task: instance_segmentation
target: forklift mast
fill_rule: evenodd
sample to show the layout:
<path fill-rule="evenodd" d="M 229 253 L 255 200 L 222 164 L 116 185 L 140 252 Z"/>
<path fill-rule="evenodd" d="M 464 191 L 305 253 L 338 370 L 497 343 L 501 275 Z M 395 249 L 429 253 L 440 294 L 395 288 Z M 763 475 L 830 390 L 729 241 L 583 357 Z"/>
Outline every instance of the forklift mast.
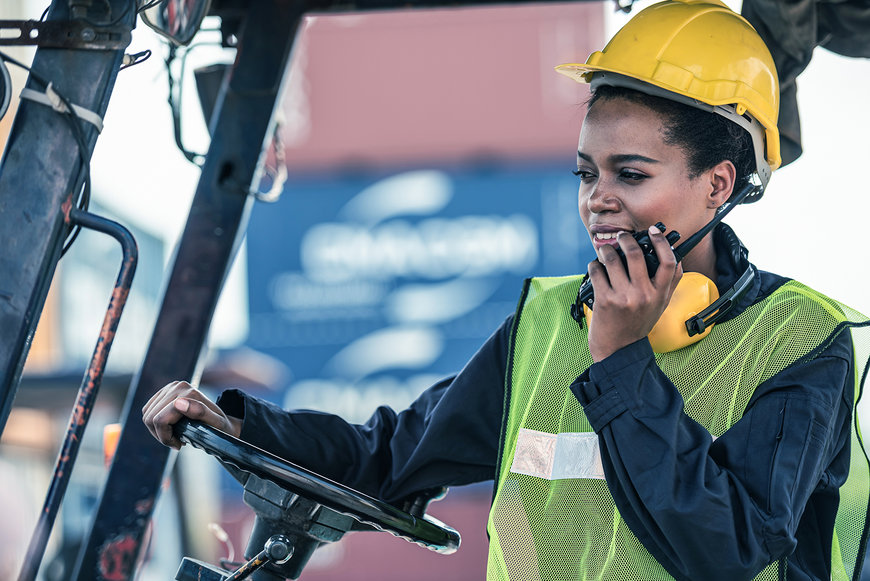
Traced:
<path fill-rule="evenodd" d="M 210 129 L 212 139 L 184 232 L 181 237 L 145 359 L 130 388 L 122 414 L 123 429 L 92 528 L 81 549 L 75 575 L 76 579 L 132 579 L 163 477 L 174 455 L 150 437 L 138 412 L 157 388 L 175 379 L 193 380 L 222 284 L 242 236 L 251 202 L 248 192 L 270 124 L 297 25 L 307 6 L 290 0 L 260 0 L 244 4 L 244 11 L 220 2 L 212 3 L 212 13 L 227 15 L 238 41 L 237 56 L 217 101 Z M 84 140 L 77 140 L 61 114 L 40 103 L 23 100 L 14 120 L 0 170 L 0 271 L 5 272 L 0 295 L 2 378 L 0 390 L 0 429 L 8 418 L 31 340 L 66 240 L 73 229 L 88 161 L 99 135 L 96 126 L 83 127 Z M 112 45 L 69 42 L 67 46 L 38 45 L 27 85 L 39 93 L 47 90 L 36 78 L 48 80 L 54 89 L 81 110 L 104 116 L 138 11 L 134 0 L 112 0 L 106 5 L 54 0 L 42 28 L 77 30 L 76 19 L 86 19 L 90 33 L 121 38 Z M 20 579 L 34 579 L 52 523 L 39 522 Z M 70 473 L 72 463 L 55 472 Z"/>

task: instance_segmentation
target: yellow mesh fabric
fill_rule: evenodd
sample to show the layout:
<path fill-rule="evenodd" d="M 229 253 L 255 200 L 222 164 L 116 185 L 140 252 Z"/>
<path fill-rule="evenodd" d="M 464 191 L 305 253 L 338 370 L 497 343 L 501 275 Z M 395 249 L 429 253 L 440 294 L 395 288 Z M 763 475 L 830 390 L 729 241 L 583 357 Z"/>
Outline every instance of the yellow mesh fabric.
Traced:
<path fill-rule="evenodd" d="M 488 524 L 491 546 L 487 580 L 653 580 L 672 579 L 639 542 L 620 517 L 603 479 L 547 479 L 510 472 L 520 428 L 555 434 L 592 431 L 579 403 L 566 387 L 592 363 L 584 331 L 568 314 L 568 306 L 574 301 L 581 280 L 577 277 L 530 280 L 516 322 L 517 326 L 507 387 L 510 399 L 498 487 Z M 862 321 L 866 319 L 796 282 L 790 282 L 728 323 L 715 326 L 710 336 L 693 345 L 670 353 L 655 355 L 658 365 L 682 393 L 687 414 L 718 438 L 741 417 L 755 387 L 823 344 L 843 320 Z M 843 498 L 837 521 L 837 552 L 833 559 L 835 578 L 851 579 L 867 514 L 868 464 L 857 433 L 851 450 L 855 467 L 841 493 Z M 772 563 L 756 579 L 778 579 L 778 563 Z M 866 360 L 870 343 L 864 341 L 855 352 Z M 863 329 L 852 329 L 853 336 Z"/>
<path fill-rule="evenodd" d="M 867 530 L 867 520 L 870 513 L 870 499 L 867 494 L 870 487 L 870 468 L 861 435 L 856 412 L 853 418 L 853 427 L 851 435 L 851 455 L 850 472 L 846 483 L 840 488 L 841 500 L 835 525 L 834 546 L 839 551 L 834 551 L 832 576 L 834 580 L 848 580 L 857 578 L 853 573 L 863 561 Z M 852 335 L 855 362 L 870 362 L 870 327 L 853 327 L 848 330 Z M 856 389 L 855 394 L 856 405 L 860 401 L 867 378 L 867 364 L 863 365 L 857 364 L 855 368 Z M 840 305 L 848 321 L 862 320 L 863 316 L 850 308 Z M 842 565 L 838 570 L 838 560 Z"/>

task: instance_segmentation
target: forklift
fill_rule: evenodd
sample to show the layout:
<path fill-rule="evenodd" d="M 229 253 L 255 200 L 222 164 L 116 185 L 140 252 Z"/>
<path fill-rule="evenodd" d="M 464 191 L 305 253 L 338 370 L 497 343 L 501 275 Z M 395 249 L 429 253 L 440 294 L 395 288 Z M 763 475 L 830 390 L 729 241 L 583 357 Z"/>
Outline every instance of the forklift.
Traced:
<path fill-rule="evenodd" d="M 122 262 L 89 367 L 85 372 L 53 476 L 18 579 L 28 581 L 36 579 L 105 370 L 106 362 L 136 270 L 137 244 L 127 227 L 90 212 L 90 161 L 119 71 L 143 56 L 126 54 L 134 27 L 141 21 L 177 47 L 190 44 L 206 16 L 218 17 L 223 46 L 236 49 L 235 63 L 219 70 L 218 88 L 208 106 L 210 142 L 187 221 L 167 275 L 162 304 L 141 367 L 130 385 L 122 414 L 122 431 L 92 525 L 80 549 L 72 578 L 78 581 L 118 581 L 134 579 L 143 561 L 148 532 L 163 480 L 174 459 L 173 451 L 155 442 L 140 419 L 140 411 L 158 385 L 195 378 L 220 292 L 244 234 L 253 199 L 249 185 L 260 180 L 263 142 L 274 131 L 276 105 L 300 21 L 309 12 L 367 11 L 493 4 L 490 0 L 444 2 L 437 0 L 356 0 L 350 3 L 327 0 L 53 0 L 41 19 L 20 21 L 0 20 L 0 118 L 8 106 L 12 88 L 7 66 L 27 68 L 28 77 L 0 165 L 0 432 L 5 428 L 21 378 L 22 370 L 59 261 L 83 227 L 114 237 L 122 249 Z M 187 420 L 175 426 L 178 438 L 213 456 L 244 487 L 244 501 L 257 515 L 242 564 L 233 570 L 184 557 L 175 580 L 235 581 L 247 578 L 262 581 L 298 578 L 315 550 L 353 531 L 384 531 L 433 551 L 448 554 L 459 548 L 460 536 L 453 528 L 426 514 L 429 502 L 444 495 L 445 489 L 430 490 L 396 507 L 351 489 L 202 424 Z M 780 0 L 748 2 L 778 63 L 796 59 L 781 48 L 792 29 L 764 26 L 765 10 Z M 817 44 L 829 43 L 848 56 L 870 56 L 870 41 L 845 40 L 836 30 Z M 37 46 L 33 63 L 21 63 L 2 52 L 4 46 Z M 809 60 L 791 64 L 792 81 Z M 630 11 L 631 0 L 616 0 L 617 10 Z M 792 160 L 800 154 L 799 141 L 791 153 Z"/>

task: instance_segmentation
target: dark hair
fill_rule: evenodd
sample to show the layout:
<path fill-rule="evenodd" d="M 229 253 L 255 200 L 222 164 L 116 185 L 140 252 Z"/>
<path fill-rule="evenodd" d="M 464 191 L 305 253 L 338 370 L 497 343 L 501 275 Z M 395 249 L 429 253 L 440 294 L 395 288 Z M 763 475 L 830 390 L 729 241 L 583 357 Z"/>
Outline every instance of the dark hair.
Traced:
<path fill-rule="evenodd" d="M 690 178 L 694 178 L 724 160 L 729 160 L 735 165 L 737 176 L 734 188 L 734 193 L 745 184 L 749 175 L 756 169 L 754 149 L 751 137 L 747 131 L 735 123 L 715 113 L 706 111 L 681 103 L 627 88 L 602 85 L 597 88 L 587 104 L 589 111 L 596 102 L 622 99 L 645 106 L 662 116 L 665 143 L 681 147 L 686 154 Z"/>

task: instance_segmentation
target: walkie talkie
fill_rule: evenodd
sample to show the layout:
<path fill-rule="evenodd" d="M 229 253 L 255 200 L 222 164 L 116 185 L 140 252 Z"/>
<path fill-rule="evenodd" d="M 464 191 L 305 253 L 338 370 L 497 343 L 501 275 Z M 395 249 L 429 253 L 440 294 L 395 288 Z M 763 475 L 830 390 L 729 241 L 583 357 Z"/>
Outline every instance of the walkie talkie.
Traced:
<path fill-rule="evenodd" d="M 660 263 L 647 230 L 631 233 L 642 250 L 649 277 L 652 278 L 657 270 Z M 571 316 L 579 322 L 583 316 L 582 305 L 584 304 L 592 309 L 594 301 L 594 291 L 588 275 L 579 290 L 577 301 L 571 306 Z M 669 245 L 672 246 L 680 239 L 680 235 L 677 231 L 673 230 L 665 235 Z M 621 248 L 614 247 L 623 265 L 627 269 L 627 260 Z M 662 233 L 666 232 L 666 227 L 663 223 L 659 222 L 654 225 Z"/>
<path fill-rule="evenodd" d="M 678 263 L 735 207 L 741 203 L 746 197 L 760 191 L 762 186 L 752 183 L 751 176 L 744 188 L 730 198 L 719 210 L 714 218 L 673 251 Z M 583 309 L 584 304 L 592 310 L 594 302 L 594 292 L 588 272 L 586 278 L 580 288 L 576 301 L 571 305 L 570 312 L 573 319 L 582 325 L 584 316 Z M 660 263 L 653 247 L 647 230 L 631 234 L 642 248 L 650 279 L 654 275 Z M 680 239 L 680 234 L 674 230 L 667 234 L 666 238 L 671 246 Z M 616 247 L 617 252 L 625 268 L 627 268 L 627 261 L 621 249 Z M 658 221 L 655 226 L 663 233 L 666 229 L 665 225 Z"/>

